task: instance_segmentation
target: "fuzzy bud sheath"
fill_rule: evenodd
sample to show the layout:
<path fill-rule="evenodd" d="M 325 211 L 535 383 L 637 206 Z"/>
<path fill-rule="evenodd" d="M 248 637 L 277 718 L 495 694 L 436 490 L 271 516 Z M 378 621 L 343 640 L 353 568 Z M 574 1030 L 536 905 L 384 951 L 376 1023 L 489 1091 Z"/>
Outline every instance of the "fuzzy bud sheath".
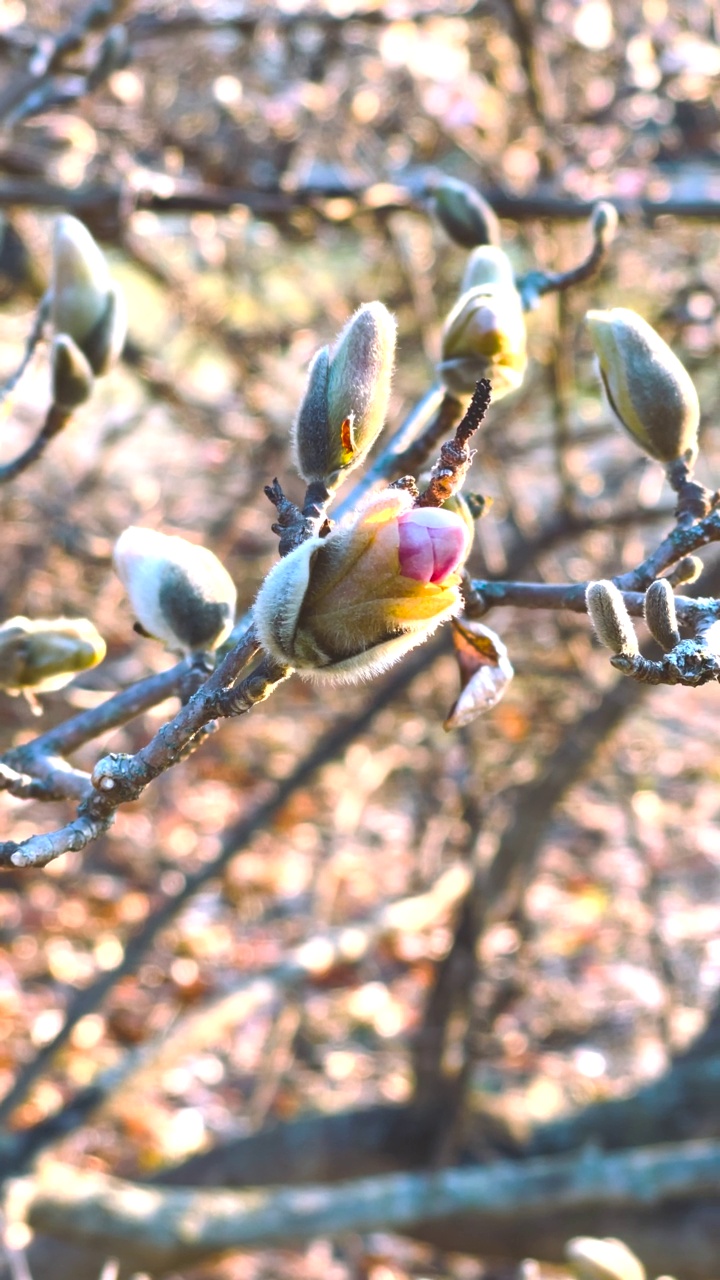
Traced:
<path fill-rule="evenodd" d="M 386 668 L 460 610 L 459 572 L 470 547 L 470 535 L 464 520 L 453 512 L 432 508 L 415 508 L 407 491 L 391 489 L 378 493 L 326 538 L 310 538 L 273 568 L 260 589 L 254 608 L 255 624 L 262 644 L 277 660 L 289 664 L 307 677 L 349 682 L 366 678 Z"/>

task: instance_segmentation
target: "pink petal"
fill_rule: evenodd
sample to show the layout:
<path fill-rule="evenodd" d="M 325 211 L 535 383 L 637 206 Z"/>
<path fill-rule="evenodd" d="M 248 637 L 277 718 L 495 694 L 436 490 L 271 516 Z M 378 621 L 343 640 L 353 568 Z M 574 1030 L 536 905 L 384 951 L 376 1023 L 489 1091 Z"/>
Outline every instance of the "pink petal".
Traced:
<path fill-rule="evenodd" d="M 400 571 L 405 576 L 421 582 L 434 583 L 442 581 L 450 575 L 463 560 L 467 548 L 468 533 L 462 520 L 454 513 L 435 508 L 416 508 L 398 517 Z"/>

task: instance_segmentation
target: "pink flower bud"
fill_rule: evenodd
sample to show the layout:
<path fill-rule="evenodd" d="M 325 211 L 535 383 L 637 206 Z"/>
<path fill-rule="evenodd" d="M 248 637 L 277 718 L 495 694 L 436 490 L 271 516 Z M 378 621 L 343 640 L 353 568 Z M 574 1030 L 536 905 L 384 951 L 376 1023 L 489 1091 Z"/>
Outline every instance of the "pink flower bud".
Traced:
<path fill-rule="evenodd" d="M 432 583 L 440 582 L 454 572 L 461 563 L 467 550 L 467 531 L 454 513 L 436 508 L 415 508 L 398 518 L 400 572 L 405 576 L 421 582 Z"/>
<path fill-rule="evenodd" d="M 261 644 L 276 658 L 309 677 L 348 681 L 365 678 L 387 667 L 426 638 L 443 622 L 457 613 L 461 605 L 458 570 L 468 553 L 471 539 L 465 520 L 451 511 L 413 507 L 409 492 L 389 489 L 376 495 L 325 538 L 310 538 L 274 567 L 260 589 L 253 612 Z"/>

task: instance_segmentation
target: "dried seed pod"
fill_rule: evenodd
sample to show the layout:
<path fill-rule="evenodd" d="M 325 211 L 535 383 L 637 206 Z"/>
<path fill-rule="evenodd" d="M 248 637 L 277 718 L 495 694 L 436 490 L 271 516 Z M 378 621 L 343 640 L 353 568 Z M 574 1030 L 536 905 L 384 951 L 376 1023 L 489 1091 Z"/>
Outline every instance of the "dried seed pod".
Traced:
<path fill-rule="evenodd" d="M 577 1280 L 646 1280 L 645 1269 L 637 1257 L 622 1241 L 610 1238 L 600 1239 L 585 1237 L 577 1237 L 568 1241 L 565 1247 L 566 1258 Z"/>
<path fill-rule="evenodd" d="M 497 245 L 500 241 L 500 227 L 497 215 L 480 193 L 466 183 L 449 177 L 442 177 L 433 188 L 435 214 L 446 232 L 456 244 L 470 249 L 480 245 Z"/>
<path fill-rule="evenodd" d="M 687 371 L 665 342 L 648 323 L 633 311 L 623 308 L 614 308 L 607 311 L 588 311 L 586 318 L 592 343 L 597 356 L 600 376 L 610 407 L 618 421 L 648 455 L 667 464 L 680 459 L 693 463 L 697 454 L 697 437 L 700 414 L 697 392 Z"/>
<path fill-rule="evenodd" d="M 675 599 L 671 585 L 666 579 L 657 579 L 646 591 L 644 602 L 644 617 L 650 633 L 665 651 L 671 651 L 681 640 L 678 626 Z"/>
<path fill-rule="evenodd" d="M 10 619 L 0 626 L 0 687 L 14 694 L 26 690 L 37 692 L 48 692 L 62 688 L 72 680 L 76 674 L 100 664 L 106 653 L 105 642 L 91 621 L 83 618 L 75 619 L 33 620 L 20 616 Z"/>
<path fill-rule="evenodd" d="M 362 306 L 348 322 L 332 349 L 325 347 L 318 352 L 311 366 L 307 388 L 294 425 L 293 440 L 296 465 L 305 482 L 321 482 L 329 489 L 336 487 L 347 472 L 363 461 L 383 427 L 388 407 L 394 361 L 396 323 L 382 303 L 374 302 Z"/>
<path fill-rule="evenodd" d="M 233 581 L 214 553 L 183 538 L 133 526 L 121 534 L 114 548 L 113 559 L 117 573 L 126 589 L 141 632 L 164 642 L 171 651 L 186 653 L 214 649 L 224 641 L 233 626 L 236 603 L 236 591 Z"/>
<path fill-rule="evenodd" d="M 636 633 L 621 593 L 615 585 L 608 580 L 589 583 L 586 592 L 586 605 L 598 638 L 604 646 L 614 654 L 629 658 L 637 655 L 639 651 Z"/>
<path fill-rule="evenodd" d="M 436 508 L 415 508 L 409 491 L 390 488 L 374 496 L 325 538 L 310 538 L 274 566 L 261 587 L 254 606 L 254 620 L 261 643 L 278 661 L 293 666 L 306 678 L 350 682 L 368 677 L 386 668 L 420 642 L 461 608 L 459 569 L 469 549 L 469 535 L 464 521 L 454 513 Z"/>

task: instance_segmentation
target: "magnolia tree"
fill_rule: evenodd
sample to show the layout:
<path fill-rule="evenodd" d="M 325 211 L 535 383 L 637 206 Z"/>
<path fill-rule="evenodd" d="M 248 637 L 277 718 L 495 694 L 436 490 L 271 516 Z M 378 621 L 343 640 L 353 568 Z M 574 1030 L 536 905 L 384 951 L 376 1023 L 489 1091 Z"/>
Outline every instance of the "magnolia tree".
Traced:
<path fill-rule="evenodd" d="M 678 359 L 644 318 L 622 307 L 587 312 L 587 327 L 609 409 L 640 449 L 664 469 L 677 498 L 674 526 L 640 564 L 612 579 L 579 583 L 535 583 L 479 578 L 473 572 L 475 521 L 494 517 L 484 496 L 467 490 L 466 480 L 478 440 L 498 401 L 520 390 L 527 365 L 525 317 L 543 295 L 569 289 L 598 272 L 617 230 L 615 209 L 600 203 L 590 221 L 590 253 L 574 269 L 558 275 L 536 269 L 516 276 L 493 212 L 474 190 L 452 179 L 439 179 L 430 192 L 434 213 L 454 241 L 469 251 L 459 296 L 445 320 L 436 382 L 383 446 L 395 355 L 395 320 L 380 300 L 361 305 L 332 344 L 316 352 L 292 429 L 293 459 L 307 490 L 300 505 L 289 500 L 279 480 L 268 477 L 267 496 L 274 509 L 280 553 L 246 616 L 237 618 L 237 585 L 212 550 L 154 528 L 128 527 L 117 538 L 112 559 L 139 634 L 156 639 L 178 662 L 17 745 L 0 760 L 0 786 L 18 799 L 65 801 L 76 808 L 64 826 L 0 845 L 0 865 L 10 869 L 40 869 L 64 853 L 81 850 L 111 827 L 119 806 L 138 799 L 155 778 L 192 754 L 223 719 L 246 714 L 294 674 L 315 684 L 371 681 L 444 626 L 451 631 L 461 690 L 444 723 L 449 732 L 492 710 L 513 678 L 512 655 L 483 619 L 501 606 L 586 612 L 614 667 L 634 681 L 695 686 L 720 679 L 720 601 L 682 593 L 703 570 L 694 551 L 720 538 L 718 497 L 693 480 L 700 412 L 694 384 Z M 50 403 L 43 426 L 30 446 L 0 469 L 6 483 L 36 461 L 122 354 L 126 311 L 102 253 L 84 225 L 67 215 L 56 222 L 51 283 L 30 332 L 22 364 L 5 386 L 10 394 L 43 340 L 50 364 Z M 236 1233 L 226 1230 L 227 1208 L 208 1207 L 188 1256 L 177 1242 L 189 1234 L 180 1202 L 143 1202 L 142 1224 L 123 1200 L 91 1198 L 91 1227 L 84 1222 L 73 1187 L 57 1187 L 39 1210 L 44 1226 L 76 1220 L 76 1236 L 114 1242 L 130 1232 L 136 1253 L 162 1269 L 217 1250 L 263 1242 L 272 1228 L 257 1221 L 257 1205 L 237 1199 L 229 1206 Z M 90 618 L 16 618 L 0 625 L 0 686 L 27 699 L 41 717 L 44 695 L 103 661 L 106 644 Z M 385 1186 L 327 1200 L 325 1218 L 306 1202 L 288 1198 L 270 1207 L 296 1235 L 362 1228 L 373 1220 L 373 1195 L 383 1197 L 382 1223 L 401 1226 L 455 1210 L 463 1195 L 491 1203 L 493 1175 L 470 1189 L 407 1184 L 391 1194 Z M 102 754 L 90 774 L 72 764 L 75 752 L 172 696 L 180 699 L 180 711 L 134 754 Z M 578 1280 L 641 1280 L 645 1273 L 636 1256 L 620 1241 L 579 1236 L 567 1242 L 566 1258 Z M 552 1181 L 552 1194 L 594 1204 L 613 1177 L 632 1179 L 632 1167 L 592 1168 L 538 1171 L 532 1204 L 542 1208 L 541 1177 Z M 642 1166 L 658 1195 L 672 1196 L 706 1176 L 702 1152 L 696 1166 L 659 1158 Z M 87 1006 L 83 999 L 0 1105 L 0 1116 L 7 1119 Z M 215 864 L 189 880 L 168 911 L 155 916 L 126 962 L 130 964 L 211 872 Z M 633 619 L 642 616 L 660 656 L 641 655 Z M 159 1216 L 173 1209 L 173 1244 L 158 1245 Z M 37 1135 L 7 1162 L 24 1162 L 44 1141 Z M 365 463 L 363 479 L 349 479 Z"/>
<path fill-rule="evenodd" d="M 544 293 L 566 289 L 598 270 L 618 222 L 612 205 L 599 204 L 591 220 L 592 248 L 585 262 L 561 276 L 534 270 L 518 278 L 498 239 L 497 219 L 477 192 L 448 178 L 433 189 L 434 212 L 450 235 L 470 252 L 459 298 L 445 321 L 437 382 L 354 489 L 336 508 L 336 493 L 366 458 L 386 426 L 395 344 L 395 321 L 379 300 L 360 307 L 334 343 L 316 353 L 292 432 L 295 465 L 307 488 L 301 507 L 288 500 L 277 478 L 265 490 L 277 513 L 280 559 L 259 589 L 251 614 L 235 623 L 236 586 L 211 550 L 149 528 L 128 527 L 117 540 L 113 559 L 141 634 L 155 638 L 183 660 L 164 676 L 149 678 L 4 755 L 2 786 L 18 797 L 77 800 L 77 816 L 59 829 L 0 845 L 0 858 L 6 867 L 40 867 L 68 850 L 79 850 L 109 828 L 119 805 L 137 799 L 151 780 L 196 749 L 218 719 L 246 713 L 294 673 L 316 682 L 369 680 L 428 638 L 444 622 L 452 627 L 462 690 L 445 723 L 448 730 L 466 723 L 498 701 L 512 676 L 511 660 L 500 638 L 480 620 L 498 606 L 587 611 L 613 665 L 632 679 L 654 683 L 699 685 L 720 677 L 717 643 L 720 602 L 676 593 L 676 587 L 696 581 L 703 567 L 693 551 L 720 537 L 716 497 L 693 480 L 700 410 L 693 382 L 674 353 L 642 317 L 625 308 L 587 312 L 587 323 L 608 405 L 619 423 L 645 453 L 662 465 L 677 496 L 676 525 L 640 565 L 612 580 L 576 584 L 487 581 L 473 577 L 469 567 L 474 521 L 483 511 L 483 498 L 462 491 L 473 453 L 470 443 L 495 402 L 520 388 L 527 363 L 524 315 Z M 10 390 L 48 330 L 52 399 L 42 429 L 30 446 L 1 470 L 5 482 L 33 463 L 117 359 L 125 338 L 125 309 L 101 251 L 80 221 L 66 215 L 56 222 L 52 279 Z M 0 628 L 1 685 L 31 698 L 58 687 L 103 659 L 106 645 L 90 620 L 10 618 Z M 90 776 L 71 765 L 73 751 L 167 696 L 178 691 L 183 708 L 136 755 L 102 755 Z M 663 652 L 658 659 L 640 654 L 632 617 L 642 615 Z M 438 458 L 423 476 L 443 436 Z"/>

